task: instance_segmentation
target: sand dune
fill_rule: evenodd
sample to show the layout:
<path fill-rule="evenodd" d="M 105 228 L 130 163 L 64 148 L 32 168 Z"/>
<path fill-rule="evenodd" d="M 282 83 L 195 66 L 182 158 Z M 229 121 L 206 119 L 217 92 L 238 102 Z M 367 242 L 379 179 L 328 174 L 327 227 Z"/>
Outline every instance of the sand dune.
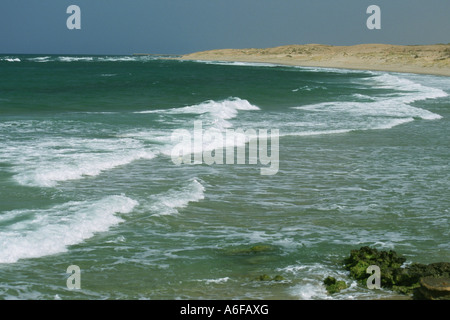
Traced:
<path fill-rule="evenodd" d="M 290 65 L 372 70 L 415 73 L 432 74 L 450 76 L 450 44 L 422 45 L 405 46 L 401 45 L 371 44 L 365 44 L 350 46 L 335 46 L 315 44 L 291 45 L 262 49 L 224 49 L 198 52 L 182 56 L 181 59 L 188 60 L 208 60 L 254 62 L 272 63 Z"/>

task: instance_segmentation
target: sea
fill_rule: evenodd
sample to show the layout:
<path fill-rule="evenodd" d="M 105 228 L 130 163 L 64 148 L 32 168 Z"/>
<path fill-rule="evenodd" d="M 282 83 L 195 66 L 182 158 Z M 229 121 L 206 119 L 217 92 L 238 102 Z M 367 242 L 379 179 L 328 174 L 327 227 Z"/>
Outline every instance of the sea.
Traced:
<path fill-rule="evenodd" d="M 371 289 L 351 279 L 341 263 L 354 250 L 367 245 L 380 250 L 393 250 L 407 259 L 405 264 L 450 261 L 450 78 L 445 76 L 217 61 L 184 61 L 175 56 L 133 55 L 0 55 L 0 300 L 107 300 L 225 300 L 352 300 L 389 299 L 398 295 L 387 289 Z M 348 288 L 330 296 L 322 281 L 329 276 L 347 282 Z"/>

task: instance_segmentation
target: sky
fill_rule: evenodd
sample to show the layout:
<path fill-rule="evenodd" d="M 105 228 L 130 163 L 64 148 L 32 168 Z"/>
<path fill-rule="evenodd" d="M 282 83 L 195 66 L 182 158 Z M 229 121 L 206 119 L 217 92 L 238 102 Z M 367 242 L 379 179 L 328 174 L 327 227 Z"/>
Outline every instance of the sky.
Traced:
<path fill-rule="evenodd" d="M 0 0 L 0 54 L 131 54 L 135 53 L 182 54 L 212 49 L 233 48 L 263 48 L 283 45 L 316 43 L 334 45 L 351 45 L 365 43 L 382 43 L 407 45 L 422 44 L 450 43 L 450 0 L 444 0 L 38 0 Z M 369 5 L 377 5 L 381 11 L 381 29 L 368 29 L 366 22 L 371 15 L 366 12 Z M 69 5 L 77 5 L 80 9 L 80 29 L 68 29 L 66 22 L 71 15 L 66 12 Z"/>

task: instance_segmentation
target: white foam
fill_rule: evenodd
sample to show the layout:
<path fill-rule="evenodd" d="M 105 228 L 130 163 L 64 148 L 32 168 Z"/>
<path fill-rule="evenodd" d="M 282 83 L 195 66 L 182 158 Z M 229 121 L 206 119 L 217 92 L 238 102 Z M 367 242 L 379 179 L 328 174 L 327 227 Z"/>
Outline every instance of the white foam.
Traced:
<path fill-rule="evenodd" d="M 362 116 L 381 117 L 388 117 L 411 118 L 411 117 L 420 118 L 426 120 L 433 120 L 443 118 L 439 115 L 431 112 L 427 110 L 411 106 L 407 104 L 399 102 L 397 99 L 391 99 L 381 100 L 381 99 L 375 102 L 355 102 L 351 101 L 337 102 L 328 102 L 298 107 L 293 107 L 293 109 L 308 110 L 308 111 L 332 113 L 341 115 L 346 114 L 353 116 L 364 117 Z"/>
<path fill-rule="evenodd" d="M 0 59 L 0 60 L 4 61 L 13 62 L 20 62 L 22 61 L 18 58 L 11 58 L 8 57 L 4 58 Z"/>
<path fill-rule="evenodd" d="M 405 118 L 401 119 L 391 119 L 377 125 L 373 125 L 372 129 L 377 130 L 390 129 L 395 127 L 396 126 L 408 123 L 414 121 L 414 118 Z"/>
<path fill-rule="evenodd" d="M 432 99 L 449 96 L 446 92 L 438 88 L 423 85 L 419 83 L 403 77 L 392 74 L 387 73 L 383 73 L 371 78 L 367 78 L 366 81 L 376 81 L 375 86 L 381 88 L 385 88 L 398 90 L 403 92 L 398 98 L 394 98 L 395 101 L 405 103 L 411 103 L 415 101 L 423 100 L 428 99 Z"/>
<path fill-rule="evenodd" d="M 143 111 L 135 112 L 138 113 L 148 113 L 171 114 L 188 114 L 205 115 L 202 119 L 211 124 L 215 124 L 215 126 L 222 129 L 232 126 L 229 122 L 225 121 L 235 118 L 239 111 L 260 110 L 260 108 L 251 104 L 248 100 L 232 97 L 225 100 L 219 101 L 210 100 L 194 105 L 179 108 L 163 109 Z"/>
<path fill-rule="evenodd" d="M 57 58 L 59 59 L 58 60 L 62 62 L 66 62 L 83 61 L 92 61 L 95 59 L 92 57 L 74 57 L 61 56 Z"/>
<path fill-rule="evenodd" d="M 13 164 L 14 178 L 19 184 L 28 186 L 53 187 L 64 181 L 80 179 L 86 176 L 97 176 L 103 172 L 132 162 L 141 159 L 151 159 L 155 157 L 156 153 L 145 148 L 142 143 L 133 139 L 92 139 L 70 138 L 47 138 L 32 143 L 26 142 L 4 146 L 4 152 L 0 158 L 4 161 Z"/>
<path fill-rule="evenodd" d="M 212 279 L 198 280 L 201 281 L 205 281 L 207 285 L 208 284 L 220 284 L 228 282 L 231 279 L 228 277 L 223 277 L 225 278 Z"/>
<path fill-rule="evenodd" d="M 258 131 L 254 130 L 243 130 L 241 127 L 240 130 L 234 130 L 232 129 L 226 130 L 213 127 L 202 128 L 201 136 L 196 130 L 192 129 L 182 133 L 172 142 L 165 145 L 160 151 L 163 155 L 173 157 L 177 155 L 172 153 L 175 149 L 181 152 L 180 157 L 188 156 L 188 152 L 191 155 L 211 152 L 220 150 L 226 148 L 243 147 L 251 141 L 258 138 Z M 271 132 L 268 134 L 272 139 L 278 136 Z M 192 163 L 187 157 L 183 162 Z M 200 142 L 198 142 L 197 134 L 200 138 Z M 226 151 L 222 151 L 224 155 Z"/>
<path fill-rule="evenodd" d="M 303 283 L 297 285 L 290 288 L 290 293 L 294 296 L 301 300 L 314 300 L 318 299 L 321 300 L 325 299 L 329 299 L 329 298 L 324 287 L 314 283 Z"/>
<path fill-rule="evenodd" d="M 170 189 L 169 191 L 153 196 L 151 200 L 151 204 L 149 206 L 149 210 L 156 216 L 171 215 L 178 214 L 180 209 L 187 207 L 189 203 L 193 202 L 197 202 L 204 199 L 205 187 L 197 180 L 195 179 L 187 185 L 179 189 Z"/>
<path fill-rule="evenodd" d="M 292 68 L 299 69 L 302 71 L 315 72 L 320 72 L 337 73 L 341 74 L 360 73 L 372 74 L 374 72 L 367 70 L 358 70 L 350 69 L 338 68 L 318 67 L 295 66 L 294 66 L 291 66 Z"/>
<path fill-rule="evenodd" d="M 288 133 L 281 135 L 284 136 L 311 136 L 320 135 L 335 134 L 339 134 L 348 133 L 353 131 L 356 129 L 337 129 L 335 130 L 327 130 L 307 131 L 303 131 L 292 133 Z"/>
<path fill-rule="evenodd" d="M 43 56 L 45 57 L 41 57 L 29 58 L 27 59 L 28 61 L 44 63 L 45 62 L 49 62 L 51 58 L 50 56 Z"/>
<path fill-rule="evenodd" d="M 102 57 L 98 58 L 98 61 L 109 62 L 129 62 L 138 61 L 139 57 L 135 56 L 116 56 L 114 57 Z"/>
<path fill-rule="evenodd" d="M 232 127 L 232 125 L 229 121 L 227 121 L 237 117 L 239 111 L 251 111 L 260 110 L 260 108 L 256 106 L 251 104 L 246 100 L 238 98 L 231 98 L 221 101 L 215 101 L 211 100 L 200 104 L 181 108 L 180 112 L 185 113 L 189 113 L 206 115 L 202 118 L 206 123 L 204 124 L 209 124 L 215 128 L 223 131 L 224 129 Z"/>
<path fill-rule="evenodd" d="M 199 104 L 178 108 L 150 110 L 146 111 L 140 111 L 135 113 L 155 113 L 163 115 L 171 115 L 190 114 L 198 116 L 189 122 L 180 119 L 182 125 L 190 134 L 192 138 L 194 135 L 195 121 L 201 121 L 201 127 L 202 133 L 214 135 L 224 138 L 227 129 L 233 126 L 230 121 L 238 116 L 239 111 L 253 111 L 260 110 L 260 108 L 243 99 L 233 97 L 228 99 L 220 101 L 209 100 Z M 143 138 L 148 137 L 147 139 L 160 142 L 163 146 L 160 149 L 160 153 L 170 156 L 174 146 L 177 142 L 171 141 L 172 131 L 164 133 L 152 131 L 137 133 L 129 133 L 132 135 Z M 192 149 L 192 153 L 215 150 L 226 146 L 226 141 L 217 141 L 213 139 L 209 142 L 204 139 L 201 146 L 194 143 L 189 138 L 189 145 L 182 150 Z M 249 141 L 239 141 L 239 135 L 235 145 L 241 145 Z"/>
<path fill-rule="evenodd" d="M 194 60 L 194 62 L 196 62 L 214 65 L 218 65 L 237 66 L 242 66 L 261 67 L 279 67 L 280 65 L 269 63 L 248 62 L 230 61 L 218 61 L 198 60 Z"/>
<path fill-rule="evenodd" d="M 103 62 L 133 62 L 140 61 L 144 62 L 147 61 L 156 60 L 158 57 L 140 56 L 104 56 L 100 57 L 84 56 L 44 56 L 40 57 L 35 57 L 25 59 L 31 62 L 51 62 L 49 61 L 64 62 L 90 61 Z M 8 57 L 7 57 L 7 59 L 13 59 Z M 0 59 L 6 61 L 6 59 Z"/>
<path fill-rule="evenodd" d="M 290 91 L 295 92 L 296 92 L 300 90 L 303 91 L 310 91 L 318 89 L 326 90 L 328 88 L 324 86 L 312 86 L 304 85 L 306 86 L 299 87 Z"/>
<path fill-rule="evenodd" d="M 95 233 L 108 231 L 110 227 L 118 224 L 124 220 L 115 214 L 129 214 L 138 203 L 134 200 L 125 196 L 109 196 L 97 201 L 73 201 L 46 209 L 30 209 L 9 211 L 1 215 L 14 222 L 3 228 L 0 237 L 0 263 L 14 263 L 21 259 L 34 258 L 65 252 L 68 250 L 67 246 L 78 244 L 94 236 Z"/>
<path fill-rule="evenodd" d="M 373 88 L 391 89 L 395 92 L 372 97 L 359 94 L 353 94 L 352 97 L 357 98 L 357 101 L 340 101 L 326 102 L 296 107 L 291 108 L 311 112 L 303 115 L 304 123 L 306 122 L 301 131 L 292 132 L 292 128 L 286 135 L 312 135 L 342 133 L 357 130 L 389 129 L 399 125 L 414 121 L 414 119 L 433 120 L 442 119 L 440 115 L 419 107 L 410 105 L 413 102 L 428 99 L 433 99 L 447 96 L 446 92 L 438 88 L 429 87 L 408 79 L 403 78 L 399 76 L 384 73 L 380 74 L 373 73 L 375 76 L 363 79 Z M 321 123 L 327 127 L 327 130 L 322 130 L 320 125 Z"/>
<path fill-rule="evenodd" d="M 362 100 L 366 100 L 375 101 L 376 99 L 376 98 L 366 95 L 355 93 L 356 94 L 352 94 L 352 97 Z"/>
<path fill-rule="evenodd" d="M 155 109 L 157 110 L 152 110 L 136 111 L 133 113 L 137 114 L 145 114 L 158 113 L 162 113 L 166 110 L 159 109 Z"/>

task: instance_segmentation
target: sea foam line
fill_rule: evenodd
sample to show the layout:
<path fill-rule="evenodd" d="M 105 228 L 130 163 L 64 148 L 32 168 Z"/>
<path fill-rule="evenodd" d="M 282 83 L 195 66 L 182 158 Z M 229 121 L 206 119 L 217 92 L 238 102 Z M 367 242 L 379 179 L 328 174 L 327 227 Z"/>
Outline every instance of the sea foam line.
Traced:
<path fill-rule="evenodd" d="M 374 73 L 373 77 L 366 78 L 362 79 L 372 87 L 386 89 L 394 89 L 396 93 L 390 93 L 383 96 L 371 97 L 363 95 L 352 95 L 359 100 L 363 98 L 370 101 L 333 101 L 295 107 L 291 107 L 294 109 L 313 112 L 314 113 L 309 115 L 305 114 L 305 120 L 308 116 L 314 120 L 320 112 L 325 114 L 321 116 L 329 125 L 329 129 L 325 130 L 308 130 L 301 132 L 290 133 L 286 135 L 312 135 L 342 133 L 360 130 L 389 129 L 402 124 L 414 121 L 414 119 L 433 120 L 437 120 L 442 118 L 442 116 L 425 109 L 410 104 L 414 102 L 429 99 L 434 99 L 449 96 L 446 92 L 438 88 L 429 87 L 405 78 L 391 74 L 381 73 Z M 341 129 L 338 125 L 345 127 Z"/>
<path fill-rule="evenodd" d="M 217 65 L 236 66 L 240 66 L 261 67 L 279 67 L 284 65 L 270 63 L 256 62 L 251 62 L 231 61 L 224 61 L 216 60 L 218 61 L 200 60 L 192 60 L 195 62 L 213 65 Z"/>

